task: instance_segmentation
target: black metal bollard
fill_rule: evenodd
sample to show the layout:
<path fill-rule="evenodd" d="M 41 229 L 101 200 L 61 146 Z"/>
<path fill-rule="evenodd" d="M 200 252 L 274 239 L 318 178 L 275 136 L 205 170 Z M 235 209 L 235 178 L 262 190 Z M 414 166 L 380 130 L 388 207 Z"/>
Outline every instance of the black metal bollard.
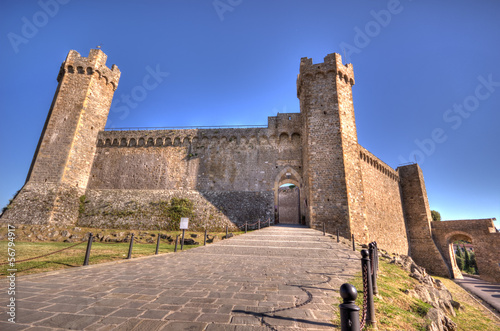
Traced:
<path fill-rule="evenodd" d="M 155 255 L 158 255 L 160 242 L 160 233 L 158 233 L 158 235 L 156 247 Z"/>
<path fill-rule="evenodd" d="M 354 252 L 355 250 L 355 238 L 353 233 L 352 235 L 352 246 Z"/>
<path fill-rule="evenodd" d="M 268 227 L 270 227 L 271 223 L 270 224 L 270 219 L 268 219 Z"/>
<path fill-rule="evenodd" d="M 362 264 L 363 280 L 364 282 L 366 280 L 367 293 L 365 293 L 367 302 L 366 321 L 366 325 L 370 325 L 376 327 L 375 310 L 374 305 L 373 292 L 371 272 L 370 264 L 370 260 L 369 256 L 370 254 L 368 250 L 361 250 L 362 259 L 361 260 Z"/>
<path fill-rule="evenodd" d="M 355 303 L 358 294 L 356 288 L 352 285 L 347 283 L 343 283 L 340 288 L 340 294 L 343 299 L 343 303 L 339 305 L 340 313 L 341 327 L 341 331 L 360 331 L 360 327 L 359 314 L 360 309 Z"/>
<path fill-rule="evenodd" d="M 378 254 L 376 244 L 375 242 L 371 242 L 373 243 L 369 243 L 369 257 L 371 261 L 372 262 L 370 267 L 373 267 L 371 271 L 373 294 L 376 295 L 378 294 L 377 277 L 377 272 Z"/>
<path fill-rule="evenodd" d="M 246 221 L 245 223 L 245 233 L 247 233 L 248 227 L 248 225 Z"/>
<path fill-rule="evenodd" d="M 325 224 L 323 221 L 323 234 L 325 237 L 326 233 L 325 228 Z"/>
<path fill-rule="evenodd" d="M 86 266 L 89 264 L 89 260 L 90 254 L 93 238 L 93 234 L 91 233 L 89 233 L 89 237 L 87 247 L 85 256 L 83 265 Z"/>
<path fill-rule="evenodd" d="M 178 239 L 179 235 L 176 235 L 175 244 L 174 252 L 177 252 Z"/>
<path fill-rule="evenodd" d="M 130 240 L 130 242 L 129 249 L 127 259 L 131 259 L 133 244 L 134 238 L 134 234 L 133 232 Z"/>
<path fill-rule="evenodd" d="M 261 227 L 261 223 L 259 218 L 258 223 L 258 228 L 260 231 Z"/>
<path fill-rule="evenodd" d="M 181 246 L 181 252 L 183 249 L 184 243 L 185 233 L 185 229 L 182 230 Z"/>
<path fill-rule="evenodd" d="M 204 246 L 206 246 L 207 238 L 207 231 L 205 228 L 204 235 Z"/>
<path fill-rule="evenodd" d="M 337 242 L 338 244 L 340 240 L 339 239 L 339 229 L 337 229 Z"/>

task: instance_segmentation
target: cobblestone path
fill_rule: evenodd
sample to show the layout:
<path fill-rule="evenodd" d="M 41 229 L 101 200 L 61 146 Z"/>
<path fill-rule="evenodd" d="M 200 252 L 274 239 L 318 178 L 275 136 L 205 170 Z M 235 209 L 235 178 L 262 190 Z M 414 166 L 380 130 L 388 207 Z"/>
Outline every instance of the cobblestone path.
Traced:
<path fill-rule="evenodd" d="M 274 226 L 202 247 L 181 252 L 128 260 L 21 277 L 17 279 L 17 324 L 7 323 L 5 282 L 2 283 L 0 330 L 56 330 L 60 329 L 97 330 L 303 330 L 329 329 L 336 326 L 331 323 L 339 302 L 338 288 L 360 269 L 358 254 L 319 231 L 297 226 Z"/>

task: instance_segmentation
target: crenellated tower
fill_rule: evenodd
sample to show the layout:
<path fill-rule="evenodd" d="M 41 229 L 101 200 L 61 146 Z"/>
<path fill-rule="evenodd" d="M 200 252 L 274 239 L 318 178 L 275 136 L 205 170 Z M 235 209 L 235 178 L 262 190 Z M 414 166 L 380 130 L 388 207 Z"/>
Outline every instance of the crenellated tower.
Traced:
<path fill-rule="evenodd" d="M 352 64 L 344 65 L 339 54 L 334 53 L 326 56 L 323 63 L 314 64 L 310 58 L 302 58 L 297 83 L 297 94 L 300 101 L 300 107 L 303 118 L 303 155 L 305 192 L 307 201 L 307 217 L 309 225 L 314 228 L 319 228 L 326 222 L 327 229 L 333 233 L 339 227 L 343 236 L 350 236 L 353 232 L 361 242 L 366 235 L 363 191 L 363 187 L 358 154 L 358 145 L 352 95 L 352 85 L 354 85 L 354 76 Z"/>
<path fill-rule="evenodd" d="M 79 197 L 85 193 L 94 157 L 98 132 L 104 130 L 114 92 L 117 87 L 121 72 L 115 64 L 109 69 L 106 65 L 107 56 L 100 49 L 92 49 L 88 57 L 83 57 L 72 49 L 62 64 L 57 78 L 58 84 L 25 184 L 2 218 L 14 223 L 54 223 L 63 224 L 74 223 L 78 215 Z"/>

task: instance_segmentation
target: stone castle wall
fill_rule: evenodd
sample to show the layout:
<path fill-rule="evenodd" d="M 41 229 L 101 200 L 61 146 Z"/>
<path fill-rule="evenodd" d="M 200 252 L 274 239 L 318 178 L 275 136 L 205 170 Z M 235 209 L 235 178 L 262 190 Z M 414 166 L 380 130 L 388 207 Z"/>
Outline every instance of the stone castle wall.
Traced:
<path fill-rule="evenodd" d="M 378 245 L 389 251 L 407 255 L 408 253 L 408 242 L 400 193 L 398 173 L 360 145 L 359 147 L 359 158 L 360 158 L 366 217 L 366 229 L 368 236 L 367 242 L 377 241 Z"/>
<path fill-rule="evenodd" d="M 169 201 L 171 197 L 190 198 L 195 204 L 196 219 L 195 223 L 199 225 L 208 219 L 210 227 L 217 227 L 231 222 L 241 226 L 245 221 L 275 219 L 275 189 L 277 178 L 284 169 L 293 169 L 299 176 L 302 172 L 300 114 L 280 114 L 270 118 L 268 128 L 214 129 L 159 130 L 147 131 L 104 131 L 99 134 L 96 153 L 86 195 L 88 201 L 86 211 L 80 217 L 80 224 L 99 226 L 133 226 L 150 227 L 157 223 L 159 212 L 154 206 L 159 201 Z M 130 211 L 130 205 L 141 206 Z"/>
<path fill-rule="evenodd" d="M 284 166 L 291 166 L 301 174 L 301 130 L 291 128 L 287 132 L 285 128 L 253 128 L 248 129 L 168 130 L 146 131 L 111 131 L 101 132 L 98 138 L 98 145 L 89 182 L 88 189 L 157 189 L 172 190 L 255 191 L 270 191 L 274 189 L 275 178 Z"/>

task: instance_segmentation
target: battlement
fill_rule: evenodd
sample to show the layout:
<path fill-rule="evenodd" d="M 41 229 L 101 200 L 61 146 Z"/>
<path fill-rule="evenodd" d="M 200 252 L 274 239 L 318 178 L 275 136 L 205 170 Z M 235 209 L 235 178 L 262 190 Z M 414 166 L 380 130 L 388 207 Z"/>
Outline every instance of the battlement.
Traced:
<path fill-rule="evenodd" d="M 379 171 L 390 178 L 395 181 L 399 181 L 399 176 L 398 172 L 374 155 L 366 149 L 359 144 L 359 158 Z"/>
<path fill-rule="evenodd" d="M 97 148 L 106 147 L 186 147 L 193 146 L 201 149 L 214 146 L 225 147 L 234 147 L 247 148 L 251 149 L 258 146 L 267 146 L 271 147 L 300 144 L 301 134 L 300 130 L 292 128 L 282 128 L 278 131 L 270 130 L 266 128 L 242 128 L 232 129 L 229 128 L 225 129 L 189 129 L 167 130 L 148 130 L 126 131 L 102 131 L 98 133 Z"/>
<path fill-rule="evenodd" d="M 73 50 L 70 51 L 66 59 L 61 66 L 61 68 L 57 80 L 60 81 L 65 74 L 77 74 L 90 75 L 97 74 L 99 79 L 104 79 L 107 84 L 111 84 L 114 90 L 116 90 L 121 73 L 118 67 L 114 63 L 110 70 L 106 65 L 107 55 L 99 49 L 91 49 L 88 57 L 82 57 L 77 51 Z"/>
<path fill-rule="evenodd" d="M 308 57 L 301 58 L 300 69 L 298 77 L 298 80 L 309 75 L 314 75 L 318 73 L 326 74 L 331 72 L 335 72 L 339 77 L 340 80 L 344 80 L 345 82 L 350 84 L 351 86 L 355 84 L 354 77 L 354 73 L 352 64 L 348 64 L 344 65 L 342 61 L 341 55 L 337 53 L 332 53 L 325 56 L 323 63 L 313 64 L 312 58 L 306 58 Z"/>

